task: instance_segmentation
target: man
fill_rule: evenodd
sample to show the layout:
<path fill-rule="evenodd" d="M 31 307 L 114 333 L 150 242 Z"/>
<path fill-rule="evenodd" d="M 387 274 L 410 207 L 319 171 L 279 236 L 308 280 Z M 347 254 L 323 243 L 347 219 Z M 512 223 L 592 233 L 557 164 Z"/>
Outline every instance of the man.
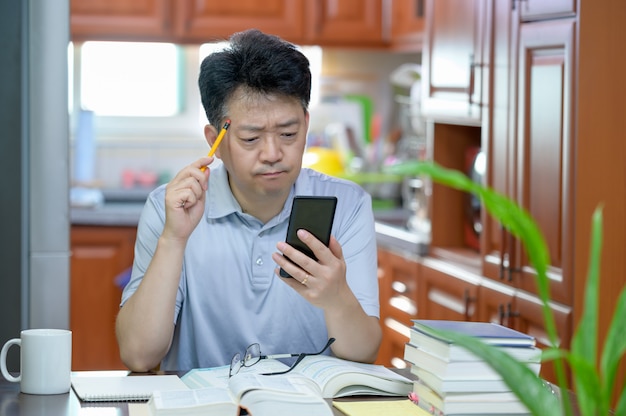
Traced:
<path fill-rule="evenodd" d="M 309 121 L 308 109 L 311 81 L 308 61 L 293 45 L 255 30 L 234 34 L 228 49 L 210 55 L 203 61 L 199 78 L 201 97 L 210 124 L 203 131 L 210 146 L 227 118 L 232 122 L 216 153 L 222 163 L 213 163 L 213 158 L 202 157 L 179 172 L 170 183 L 151 192 L 139 222 L 132 277 L 124 291 L 116 329 L 122 360 L 132 371 L 146 371 L 160 364 L 166 371 L 227 365 L 235 352 L 243 351 L 250 343 L 260 342 L 263 354 L 317 352 L 331 336 L 337 339 L 331 347 L 333 355 L 355 361 L 372 362 L 376 357 L 380 341 L 376 248 L 370 196 L 357 185 L 301 168 Z M 334 195 L 339 198 L 329 248 L 302 229 L 298 237 L 313 250 L 317 262 L 284 243 L 292 200 L 295 195 Z M 280 278 L 277 272 L 281 266 L 294 278 Z"/>

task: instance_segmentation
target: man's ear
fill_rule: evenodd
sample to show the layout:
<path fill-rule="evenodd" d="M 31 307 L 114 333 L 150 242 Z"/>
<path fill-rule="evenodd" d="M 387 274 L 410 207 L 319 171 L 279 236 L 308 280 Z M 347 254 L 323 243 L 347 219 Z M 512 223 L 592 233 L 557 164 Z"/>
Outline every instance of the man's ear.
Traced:
<path fill-rule="evenodd" d="M 215 127 L 209 124 L 206 124 L 204 128 L 204 135 L 210 149 L 217 138 L 218 133 Z"/>

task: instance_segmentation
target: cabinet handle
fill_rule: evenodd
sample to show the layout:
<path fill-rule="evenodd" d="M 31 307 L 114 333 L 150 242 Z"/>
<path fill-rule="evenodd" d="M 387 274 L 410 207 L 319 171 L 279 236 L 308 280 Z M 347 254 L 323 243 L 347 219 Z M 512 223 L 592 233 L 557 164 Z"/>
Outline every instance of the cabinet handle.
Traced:
<path fill-rule="evenodd" d="M 512 263 L 517 263 L 518 260 L 513 256 L 512 251 L 513 246 L 514 248 L 515 239 L 511 232 L 507 232 L 509 243 L 508 245 L 509 249 L 507 265 L 507 282 L 513 282 L 514 274 L 522 271 L 521 267 L 517 267 Z"/>
<path fill-rule="evenodd" d="M 473 96 L 475 80 L 474 72 L 476 65 L 474 58 L 474 54 L 470 54 L 469 61 L 469 80 L 468 91 L 469 113 L 471 113 L 471 107 L 473 103 Z"/>
<path fill-rule="evenodd" d="M 521 315 L 519 312 L 515 311 L 512 310 L 512 306 L 509 302 L 507 305 L 506 316 L 507 325 L 510 325 L 510 319 L 515 318 L 521 316 Z"/>
<path fill-rule="evenodd" d="M 498 306 L 498 323 L 503 326 L 504 326 L 504 320 L 505 316 L 504 305 L 500 304 Z"/>
<path fill-rule="evenodd" d="M 500 280 L 504 280 L 506 274 L 506 280 L 512 283 L 514 278 L 513 274 L 521 271 L 521 267 L 513 267 L 514 258 L 513 254 L 513 250 L 515 239 L 512 233 L 508 232 L 502 224 L 500 224 L 501 230 L 501 246 L 500 257 L 499 274 L 498 276 Z"/>
<path fill-rule="evenodd" d="M 475 302 L 477 298 L 470 296 L 469 289 L 465 288 L 463 299 L 464 303 L 464 317 L 466 321 L 470 320 L 472 314 L 470 313 L 470 309 L 471 303 Z"/>

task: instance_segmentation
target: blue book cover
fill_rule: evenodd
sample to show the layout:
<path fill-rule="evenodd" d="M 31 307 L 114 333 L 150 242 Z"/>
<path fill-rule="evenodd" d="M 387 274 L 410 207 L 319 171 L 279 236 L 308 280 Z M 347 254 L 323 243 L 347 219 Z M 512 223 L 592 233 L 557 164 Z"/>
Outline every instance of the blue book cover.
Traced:
<path fill-rule="evenodd" d="M 486 343 L 496 345 L 518 346 L 523 347 L 534 346 L 536 342 L 534 337 L 504 326 L 495 323 L 487 322 L 458 321 L 442 320 L 413 320 L 413 329 L 434 338 L 449 344 L 451 342 L 435 333 L 437 331 L 446 331 L 455 332 L 479 338 Z"/>

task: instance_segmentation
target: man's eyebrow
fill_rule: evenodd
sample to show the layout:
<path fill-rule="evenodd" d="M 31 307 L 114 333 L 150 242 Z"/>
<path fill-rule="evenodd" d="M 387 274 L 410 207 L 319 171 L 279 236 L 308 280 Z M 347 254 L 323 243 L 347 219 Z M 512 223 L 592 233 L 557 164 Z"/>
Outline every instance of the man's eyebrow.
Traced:
<path fill-rule="evenodd" d="M 287 128 L 299 124 L 299 120 L 296 118 L 292 119 L 290 119 L 283 122 L 277 124 L 276 127 L 279 128 Z M 257 125 L 255 125 L 243 124 L 239 126 L 239 130 L 244 130 L 254 132 L 261 131 L 265 128 Z"/>

